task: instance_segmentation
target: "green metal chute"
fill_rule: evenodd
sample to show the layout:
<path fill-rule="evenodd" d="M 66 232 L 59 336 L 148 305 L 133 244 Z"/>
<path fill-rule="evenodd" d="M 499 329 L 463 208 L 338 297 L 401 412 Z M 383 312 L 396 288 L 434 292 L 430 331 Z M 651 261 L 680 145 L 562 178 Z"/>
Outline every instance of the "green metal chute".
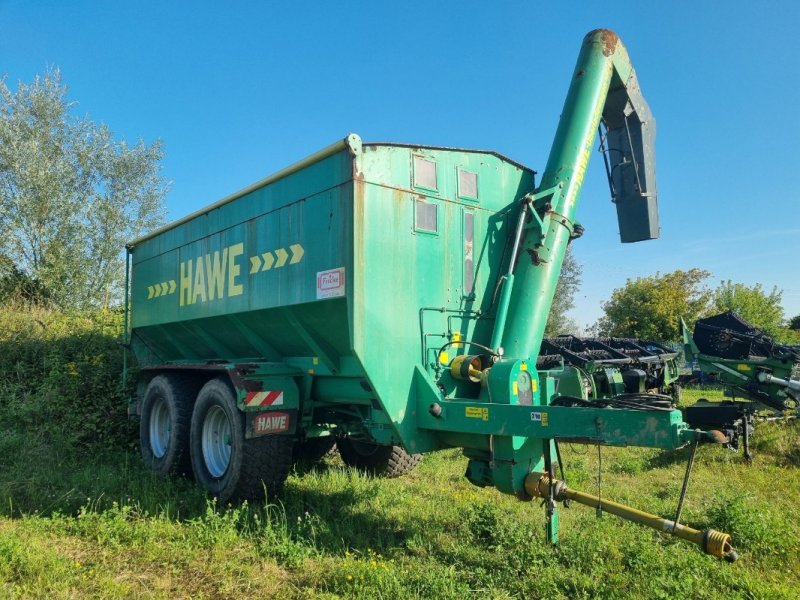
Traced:
<path fill-rule="evenodd" d="M 589 33 L 584 40 L 545 170 L 536 192 L 525 199 L 521 210 L 530 210 L 514 269 L 513 290 L 510 294 L 507 319 L 502 336 L 504 355 L 533 360 L 541 342 L 566 249 L 571 238 L 581 233 L 576 225 L 575 215 L 586 170 L 601 120 L 605 121 L 616 146 L 610 154 L 612 180 L 618 179 L 616 201 L 623 241 L 636 241 L 658 237 L 653 140 L 655 135 L 655 121 L 640 91 L 636 74 L 625 47 L 614 32 L 601 29 Z"/>

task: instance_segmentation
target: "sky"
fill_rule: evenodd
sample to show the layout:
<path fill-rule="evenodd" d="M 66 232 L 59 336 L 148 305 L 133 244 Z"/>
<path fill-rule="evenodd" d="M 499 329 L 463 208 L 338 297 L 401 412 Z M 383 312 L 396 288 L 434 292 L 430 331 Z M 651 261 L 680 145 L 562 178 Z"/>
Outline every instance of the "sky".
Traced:
<path fill-rule="evenodd" d="M 800 314 L 800 193 L 795 177 L 800 129 L 800 1 L 597 2 L 473 1 L 336 2 L 102 1 L 0 0 L 0 70 L 11 88 L 57 66 L 79 113 L 107 124 L 119 138 L 164 143 L 163 176 L 171 183 L 166 203 L 170 220 L 179 218 L 248 185 L 355 131 L 366 141 L 388 141 L 494 150 L 539 171 L 543 171 L 583 35 L 594 28 L 613 28 L 626 45 L 658 125 L 656 149 L 661 238 L 637 244 L 621 244 L 600 154 L 592 156 L 577 215 L 587 233 L 572 246 L 584 276 L 571 316 L 584 328 L 602 316 L 602 304 L 629 279 L 696 267 L 711 271 L 710 288 L 726 280 L 782 290 L 786 317 Z"/>

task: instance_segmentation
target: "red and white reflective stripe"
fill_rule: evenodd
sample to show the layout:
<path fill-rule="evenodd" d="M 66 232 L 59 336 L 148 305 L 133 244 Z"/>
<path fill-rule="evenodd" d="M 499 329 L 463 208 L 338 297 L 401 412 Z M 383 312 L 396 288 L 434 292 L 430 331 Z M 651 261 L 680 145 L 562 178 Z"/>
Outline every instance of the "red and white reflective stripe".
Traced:
<path fill-rule="evenodd" d="M 279 391 L 270 391 L 248 392 L 245 401 L 245 406 L 274 406 L 283 405 L 283 399 L 284 395 L 283 391 L 277 390 Z"/>

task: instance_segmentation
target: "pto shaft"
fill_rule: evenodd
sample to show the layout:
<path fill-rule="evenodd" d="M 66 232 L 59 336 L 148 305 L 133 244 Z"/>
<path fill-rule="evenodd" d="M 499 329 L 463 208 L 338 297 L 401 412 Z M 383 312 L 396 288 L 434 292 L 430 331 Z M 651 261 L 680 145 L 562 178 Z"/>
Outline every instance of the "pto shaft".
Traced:
<path fill-rule="evenodd" d="M 732 562 L 738 559 L 738 555 L 732 546 L 730 535 L 711 529 L 700 531 L 648 513 L 605 499 L 601 500 L 597 496 L 569 489 L 563 481 L 553 479 L 552 483 L 553 497 L 556 501 L 570 500 L 594 508 L 600 507 L 605 511 L 620 517 L 675 536 L 698 545 L 707 553 Z M 529 473 L 524 482 L 525 489 L 530 496 L 548 498 L 550 494 L 551 481 L 548 475 L 543 473 Z"/>

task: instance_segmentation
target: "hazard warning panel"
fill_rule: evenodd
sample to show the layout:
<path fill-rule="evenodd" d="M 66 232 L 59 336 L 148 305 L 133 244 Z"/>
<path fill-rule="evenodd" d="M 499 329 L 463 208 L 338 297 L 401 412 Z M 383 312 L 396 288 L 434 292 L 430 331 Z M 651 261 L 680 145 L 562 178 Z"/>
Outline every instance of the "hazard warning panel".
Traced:
<path fill-rule="evenodd" d="M 319 272 L 317 273 L 316 282 L 316 298 L 320 299 L 336 297 L 341 297 L 345 295 L 345 267 Z"/>
<path fill-rule="evenodd" d="M 283 391 L 277 390 L 275 391 L 266 391 L 248 392 L 244 403 L 246 407 L 261 406 L 274 406 L 283 405 L 284 401 L 284 395 Z"/>

